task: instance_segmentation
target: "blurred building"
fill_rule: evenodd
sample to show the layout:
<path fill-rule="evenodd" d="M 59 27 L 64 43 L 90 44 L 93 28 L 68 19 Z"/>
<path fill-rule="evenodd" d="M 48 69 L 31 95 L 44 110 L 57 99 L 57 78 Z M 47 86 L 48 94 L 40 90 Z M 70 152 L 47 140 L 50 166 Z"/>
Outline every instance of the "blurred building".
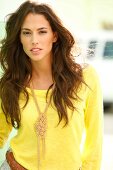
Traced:
<path fill-rule="evenodd" d="M 113 8 L 112 10 L 113 4 L 113 0 L 92 0 L 57 0 L 56 2 L 57 10 L 59 14 L 63 19 L 66 24 L 72 29 L 72 31 L 78 30 L 85 31 L 95 30 L 99 30 L 103 29 L 103 24 L 106 23 L 112 25 L 113 23 Z"/>

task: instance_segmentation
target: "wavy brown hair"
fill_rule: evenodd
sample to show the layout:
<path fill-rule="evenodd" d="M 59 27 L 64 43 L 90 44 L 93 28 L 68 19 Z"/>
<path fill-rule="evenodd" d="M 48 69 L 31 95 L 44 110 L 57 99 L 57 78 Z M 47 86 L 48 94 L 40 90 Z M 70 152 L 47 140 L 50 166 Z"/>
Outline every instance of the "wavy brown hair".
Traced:
<path fill-rule="evenodd" d="M 22 91 L 26 98 L 25 107 L 29 99 L 29 96 L 25 85 L 29 77 L 32 78 L 32 70 L 31 63 L 28 57 L 24 51 L 22 45 L 20 41 L 20 35 L 21 27 L 23 23 L 26 16 L 30 13 L 43 15 L 49 22 L 53 32 L 57 32 L 58 36 L 58 39 L 56 43 L 54 43 L 52 51 L 53 51 L 52 73 L 53 79 L 55 83 L 55 87 L 52 95 L 55 106 L 58 112 L 59 118 L 59 124 L 64 118 L 65 122 L 65 125 L 68 124 L 68 120 L 67 107 L 74 111 L 75 107 L 72 101 L 79 99 L 77 93 L 78 87 L 82 84 L 83 80 L 82 70 L 81 66 L 74 61 L 72 56 L 71 51 L 75 43 L 75 41 L 72 35 L 62 24 L 60 20 L 49 6 L 45 4 L 38 4 L 33 2 L 25 1 L 14 13 L 10 14 L 6 23 L 6 37 L 2 41 L 1 51 L 0 58 L 0 62 L 3 70 L 3 74 L 0 80 L 0 89 L 1 105 L 6 118 L 10 117 L 13 127 L 19 128 L 20 124 L 21 118 L 19 103 L 19 96 Z"/>

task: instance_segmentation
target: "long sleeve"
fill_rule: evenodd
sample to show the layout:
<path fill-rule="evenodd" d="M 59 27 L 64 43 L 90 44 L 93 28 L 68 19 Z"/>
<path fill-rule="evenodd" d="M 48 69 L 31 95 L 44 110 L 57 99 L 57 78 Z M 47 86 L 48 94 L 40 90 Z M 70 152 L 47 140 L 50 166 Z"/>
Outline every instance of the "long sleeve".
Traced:
<path fill-rule="evenodd" d="M 7 123 L 5 116 L 3 113 L 2 109 L 1 108 L 0 106 L 0 148 L 2 148 L 6 142 L 10 133 L 12 129 L 12 125 Z M 0 104 L 1 106 L 1 101 Z"/>
<path fill-rule="evenodd" d="M 103 130 L 103 104 L 102 91 L 100 85 L 99 79 L 97 74 L 95 70 L 91 68 L 91 69 L 87 75 L 86 81 L 89 80 L 89 84 L 88 84 L 90 87 L 88 94 L 87 100 L 86 100 L 85 119 L 85 123 L 86 135 L 83 152 L 82 159 L 82 170 L 100 170 L 102 154 L 102 148 Z"/>

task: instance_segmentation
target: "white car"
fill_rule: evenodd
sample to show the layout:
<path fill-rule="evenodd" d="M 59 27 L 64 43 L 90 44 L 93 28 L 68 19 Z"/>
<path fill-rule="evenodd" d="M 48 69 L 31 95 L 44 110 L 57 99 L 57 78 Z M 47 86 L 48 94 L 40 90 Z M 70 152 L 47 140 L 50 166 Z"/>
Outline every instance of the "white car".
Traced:
<path fill-rule="evenodd" d="M 81 49 L 82 56 L 84 61 L 94 66 L 98 73 L 100 77 L 103 94 L 104 103 L 112 103 L 113 105 L 113 32 L 111 31 L 107 31 L 109 32 L 97 32 L 83 33 L 79 34 L 76 36 L 78 39 Z"/>

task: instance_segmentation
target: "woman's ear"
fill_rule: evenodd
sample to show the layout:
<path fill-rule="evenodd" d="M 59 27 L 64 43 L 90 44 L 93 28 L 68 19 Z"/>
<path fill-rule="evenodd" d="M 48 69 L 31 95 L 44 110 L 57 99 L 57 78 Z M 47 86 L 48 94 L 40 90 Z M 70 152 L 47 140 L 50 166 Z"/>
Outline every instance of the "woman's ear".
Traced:
<path fill-rule="evenodd" d="M 54 35 L 53 42 L 56 42 L 58 38 L 58 36 L 57 32 L 54 32 Z"/>

